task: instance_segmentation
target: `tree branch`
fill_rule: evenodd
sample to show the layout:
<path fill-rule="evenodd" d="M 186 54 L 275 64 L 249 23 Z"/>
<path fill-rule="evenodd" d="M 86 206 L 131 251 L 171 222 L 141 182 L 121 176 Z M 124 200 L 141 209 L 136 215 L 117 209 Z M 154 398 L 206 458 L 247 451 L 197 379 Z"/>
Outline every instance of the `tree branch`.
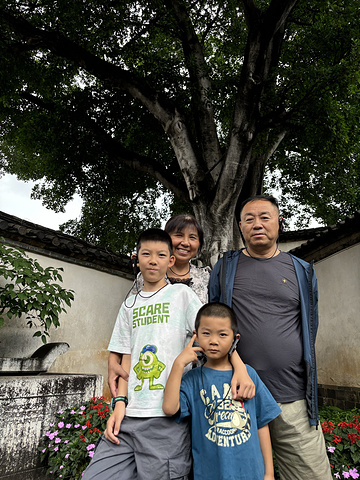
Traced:
<path fill-rule="evenodd" d="M 226 163 L 222 173 L 226 177 L 236 179 L 241 178 L 244 182 L 249 167 L 252 148 L 253 143 L 259 130 L 259 115 L 262 96 L 267 85 L 273 65 L 277 64 L 279 56 L 287 19 L 298 0 L 273 0 L 267 10 L 263 12 L 258 9 L 253 0 L 243 0 L 244 7 L 248 25 L 249 33 L 245 52 L 244 61 L 240 77 L 231 128 L 229 145 Z M 237 156 L 243 160 L 236 164 L 234 160 Z M 221 180 L 218 185 L 221 190 L 224 186 Z M 243 151 L 245 144 L 247 151 Z"/>
<path fill-rule="evenodd" d="M 57 32 L 47 31 L 35 27 L 25 19 L 16 17 L 0 9 L 1 14 L 9 27 L 22 37 L 27 45 L 31 45 L 33 50 L 44 48 L 56 55 L 71 61 L 80 68 L 85 70 L 103 82 L 107 87 L 124 91 L 140 102 L 159 121 L 170 140 L 174 150 L 192 200 L 201 194 L 197 186 L 197 178 L 206 176 L 206 169 L 202 168 L 195 153 L 185 121 L 181 114 L 171 102 L 147 84 L 145 80 L 120 67 L 103 60 Z M 162 167 L 158 174 L 158 180 L 173 191 L 178 190 Z M 155 175 L 154 166 L 143 164 L 132 159 L 130 163 L 133 167 L 150 174 Z M 180 196 L 184 198 L 184 190 Z"/>
<path fill-rule="evenodd" d="M 140 155 L 126 149 L 121 143 L 116 140 L 100 126 L 98 122 L 86 115 L 86 123 L 96 136 L 97 141 L 102 144 L 102 150 L 106 152 L 112 159 L 137 171 L 145 173 L 153 177 L 161 183 L 176 196 L 189 203 L 189 196 L 185 182 L 178 176 L 174 176 L 172 172 L 167 169 L 164 165 L 152 158 Z M 53 105 L 27 92 L 23 92 L 22 97 L 28 101 L 42 109 L 53 112 L 56 110 Z M 73 116 L 75 124 L 79 119 L 84 120 L 83 115 L 76 110 L 67 111 L 67 115 Z"/>
<path fill-rule="evenodd" d="M 33 26 L 30 22 L 22 18 L 16 17 L 3 10 L 0 10 L 2 17 L 12 29 L 24 39 L 25 45 L 23 48 L 27 50 L 37 50 L 40 48 L 44 48 L 59 56 L 71 61 L 80 68 L 85 70 L 100 80 L 108 87 L 121 90 L 127 92 L 134 98 L 140 101 L 160 122 L 165 127 L 171 120 L 174 114 L 175 108 L 168 99 L 167 100 L 147 84 L 145 80 L 122 68 L 106 61 L 91 53 L 81 46 L 65 37 L 61 33 L 43 30 Z M 17 43 L 17 48 L 20 48 Z"/>
<path fill-rule="evenodd" d="M 178 0 L 166 0 L 166 2 L 172 9 L 176 21 L 179 27 L 181 34 L 181 38 L 186 64 L 190 75 L 190 79 L 193 85 L 196 89 L 196 93 L 193 99 L 193 106 L 198 115 L 194 115 L 196 122 L 198 137 L 202 153 L 202 158 L 205 168 L 205 172 L 211 170 L 221 157 L 221 153 L 214 118 L 214 113 L 211 98 L 211 84 L 208 69 L 199 40 L 186 9 Z"/>

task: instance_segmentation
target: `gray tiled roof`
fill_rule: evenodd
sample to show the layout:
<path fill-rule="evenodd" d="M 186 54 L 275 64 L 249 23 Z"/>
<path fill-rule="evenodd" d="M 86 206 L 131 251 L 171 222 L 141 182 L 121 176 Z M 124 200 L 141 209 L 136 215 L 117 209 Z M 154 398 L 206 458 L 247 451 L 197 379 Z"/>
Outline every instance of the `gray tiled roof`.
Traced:
<path fill-rule="evenodd" d="M 61 257 L 66 261 L 70 261 L 84 265 L 93 268 L 109 270 L 116 274 L 132 275 L 129 256 L 115 253 L 111 251 L 84 241 L 70 235 L 44 227 L 8 214 L 0 211 L 0 237 L 4 237 L 8 243 L 25 248 L 27 250 L 48 256 Z"/>
<path fill-rule="evenodd" d="M 328 227 L 323 227 L 320 231 L 314 232 L 313 236 L 304 243 L 297 247 L 291 250 L 291 253 L 307 261 L 314 260 L 315 262 L 321 260 L 342 250 L 350 247 L 360 242 L 360 210 L 336 224 Z"/>

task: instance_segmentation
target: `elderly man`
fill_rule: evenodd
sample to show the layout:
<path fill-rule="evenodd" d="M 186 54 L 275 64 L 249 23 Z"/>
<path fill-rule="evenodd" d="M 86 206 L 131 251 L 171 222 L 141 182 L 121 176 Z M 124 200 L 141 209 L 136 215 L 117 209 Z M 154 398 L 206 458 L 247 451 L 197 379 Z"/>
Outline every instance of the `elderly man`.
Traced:
<path fill-rule="evenodd" d="M 273 447 L 282 480 L 328 480 L 332 478 L 321 429 L 318 425 L 317 382 L 315 351 L 315 340 L 318 324 L 318 294 L 316 277 L 312 265 L 290 254 L 279 251 L 278 242 L 280 221 L 278 204 L 275 198 L 260 195 L 248 198 L 240 208 L 240 228 L 245 245 L 243 250 L 226 252 L 215 266 L 211 274 L 209 286 L 209 301 L 220 301 L 232 306 L 235 311 L 241 338 L 237 348 L 242 360 L 255 369 L 282 409 L 282 414 L 269 424 Z"/>

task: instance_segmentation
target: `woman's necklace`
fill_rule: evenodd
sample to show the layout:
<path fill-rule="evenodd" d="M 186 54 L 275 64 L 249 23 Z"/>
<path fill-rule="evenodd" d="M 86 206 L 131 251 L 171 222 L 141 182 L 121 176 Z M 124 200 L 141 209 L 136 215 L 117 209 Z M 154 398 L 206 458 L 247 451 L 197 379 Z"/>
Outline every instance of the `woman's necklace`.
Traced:
<path fill-rule="evenodd" d="M 190 263 L 189 266 L 189 270 L 184 274 L 179 274 L 173 271 L 171 267 L 169 267 L 169 269 L 174 275 L 182 277 L 188 275 L 190 271 Z"/>
<path fill-rule="evenodd" d="M 249 256 L 254 259 L 258 260 L 262 260 L 269 259 L 273 258 L 278 250 L 278 248 L 277 246 L 273 254 L 269 257 L 264 257 L 266 258 L 260 257 L 253 257 L 248 250 L 246 246 L 245 249 Z"/>

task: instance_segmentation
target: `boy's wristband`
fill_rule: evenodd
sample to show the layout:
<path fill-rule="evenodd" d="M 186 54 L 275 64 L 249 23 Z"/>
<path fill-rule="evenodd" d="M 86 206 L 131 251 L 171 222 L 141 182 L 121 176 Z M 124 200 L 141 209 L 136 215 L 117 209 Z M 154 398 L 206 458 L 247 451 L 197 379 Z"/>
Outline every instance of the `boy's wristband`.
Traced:
<path fill-rule="evenodd" d="M 125 403 L 125 406 L 129 405 L 128 404 L 128 400 L 126 396 L 120 396 L 112 398 L 111 403 L 111 408 L 114 409 L 115 405 L 118 401 L 121 401 Z"/>

